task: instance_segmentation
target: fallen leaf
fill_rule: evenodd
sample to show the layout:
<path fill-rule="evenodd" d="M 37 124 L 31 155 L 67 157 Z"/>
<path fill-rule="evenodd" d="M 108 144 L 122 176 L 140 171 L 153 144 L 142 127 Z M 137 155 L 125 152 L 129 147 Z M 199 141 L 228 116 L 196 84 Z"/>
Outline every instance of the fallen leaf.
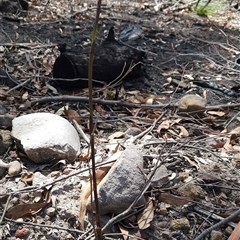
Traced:
<path fill-rule="evenodd" d="M 158 197 L 158 201 L 167 203 L 172 205 L 181 206 L 182 206 L 190 202 L 192 202 L 192 199 L 188 197 L 183 197 L 177 196 L 167 193 L 160 193 Z"/>
<path fill-rule="evenodd" d="M 238 127 L 237 127 L 229 132 L 231 133 L 229 134 L 239 134 L 240 132 L 240 126 Z"/>
<path fill-rule="evenodd" d="M 49 203 L 51 199 L 50 194 L 50 190 L 45 189 L 42 193 L 42 199 L 37 203 L 23 204 L 19 204 L 8 209 L 5 216 L 8 218 L 12 219 L 16 219 L 28 216 L 33 216 L 40 211 Z"/>
<path fill-rule="evenodd" d="M 117 132 L 116 132 L 110 135 L 108 138 L 109 141 L 118 138 L 116 139 L 120 138 L 123 138 L 125 134 L 124 132 L 119 131 Z"/>
<path fill-rule="evenodd" d="M 233 231 L 228 239 L 229 240 L 239 240 L 240 238 L 240 222 L 239 222 Z"/>
<path fill-rule="evenodd" d="M 119 223 L 118 226 L 122 234 L 123 239 L 125 240 L 129 239 L 129 231 L 121 225 Z"/>
<path fill-rule="evenodd" d="M 114 126 L 113 124 L 104 122 L 99 123 L 97 125 L 98 129 L 109 130 L 113 130 Z"/>
<path fill-rule="evenodd" d="M 22 180 L 25 184 L 29 185 L 32 185 L 33 177 L 34 177 L 34 173 L 32 172 L 25 172 L 27 173 L 23 173 L 21 176 L 21 182 Z"/>
<path fill-rule="evenodd" d="M 180 129 L 181 133 L 179 135 L 181 136 L 188 137 L 189 135 L 188 131 L 184 128 L 186 127 L 180 126 L 177 127 Z"/>
<path fill-rule="evenodd" d="M 64 108 L 64 112 L 66 116 L 67 116 L 69 121 L 75 120 L 78 124 L 81 124 L 83 120 L 82 119 L 78 113 L 79 112 L 74 111 L 76 110 L 68 109 L 69 110 L 65 109 Z"/>
<path fill-rule="evenodd" d="M 227 150 L 232 151 L 233 149 L 233 148 L 230 142 L 231 142 L 230 138 L 227 138 L 227 139 L 223 147 Z"/>
<path fill-rule="evenodd" d="M 163 121 L 159 126 L 158 125 L 157 131 L 160 135 L 162 129 L 166 129 L 165 130 L 169 128 L 170 126 L 170 121 L 168 120 Z"/>
<path fill-rule="evenodd" d="M 148 197 L 147 206 L 140 214 L 138 214 L 137 218 L 139 229 L 147 229 L 150 225 L 151 221 L 152 221 L 154 216 L 154 212 L 155 208 L 154 208 L 152 200 L 149 198 Z"/>
<path fill-rule="evenodd" d="M 211 115 L 215 115 L 221 117 L 225 115 L 225 112 L 219 111 L 208 111 L 207 113 Z"/>
<path fill-rule="evenodd" d="M 95 103 L 95 108 L 98 113 L 100 113 L 100 115 L 105 117 L 109 117 L 109 113 L 103 109 L 100 105 L 96 104 Z"/>
<path fill-rule="evenodd" d="M 83 185 L 83 186 L 81 190 L 81 195 L 80 197 L 81 201 L 79 215 L 79 221 L 81 225 L 80 227 L 82 231 L 83 229 L 84 231 L 84 222 L 86 211 L 86 205 L 89 195 L 90 197 L 91 191 L 92 189 L 90 180 Z M 98 185 L 101 181 L 106 175 L 112 166 L 114 164 L 108 164 L 108 165 L 101 167 L 96 171 L 96 184 Z"/>

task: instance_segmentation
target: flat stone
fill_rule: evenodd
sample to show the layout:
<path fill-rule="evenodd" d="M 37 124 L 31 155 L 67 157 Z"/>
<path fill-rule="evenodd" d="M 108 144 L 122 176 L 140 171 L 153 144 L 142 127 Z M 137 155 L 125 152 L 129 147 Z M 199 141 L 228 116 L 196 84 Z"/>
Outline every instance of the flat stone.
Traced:
<path fill-rule="evenodd" d="M 34 113 L 15 118 L 13 121 L 12 136 L 15 140 L 19 148 L 32 160 L 37 163 L 41 163 L 65 159 L 71 162 L 76 159 L 80 152 L 80 142 L 78 134 L 74 127 L 65 119 L 57 115 L 49 113 Z"/>
<path fill-rule="evenodd" d="M 119 214 L 128 208 L 137 197 L 142 190 L 146 180 L 145 176 L 143 174 L 143 158 L 142 154 L 139 149 L 135 145 L 131 145 L 126 148 L 111 168 L 107 174 L 98 185 L 98 190 L 99 210 L 101 215 L 109 213 Z M 90 196 L 87 203 L 87 209 L 91 211 L 91 201 Z M 139 204 L 143 204 L 145 202 L 143 198 L 139 202 Z"/>

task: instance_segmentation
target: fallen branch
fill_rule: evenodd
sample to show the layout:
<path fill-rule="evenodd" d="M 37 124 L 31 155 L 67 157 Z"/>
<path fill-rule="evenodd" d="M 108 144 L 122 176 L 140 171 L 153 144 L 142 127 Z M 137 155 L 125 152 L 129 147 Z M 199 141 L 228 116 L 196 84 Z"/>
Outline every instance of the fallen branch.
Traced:
<path fill-rule="evenodd" d="M 119 100 L 106 100 L 98 98 L 93 98 L 93 103 L 95 103 L 103 105 L 112 105 L 123 106 L 131 108 L 153 109 L 155 109 L 168 108 L 173 109 L 178 107 L 178 104 L 155 104 L 151 105 L 147 104 L 137 104 L 123 101 Z M 51 102 L 83 102 L 88 103 L 89 99 L 88 97 L 70 96 L 66 95 L 66 96 L 45 97 L 31 101 L 31 106 L 32 106 L 38 103 L 41 104 Z M 205 110 L 213 110 L 231 108 L 240 107 L 240 103 L 236 103 L 234 104 L 225 104 L 210 106 L 206 106 Z"/>

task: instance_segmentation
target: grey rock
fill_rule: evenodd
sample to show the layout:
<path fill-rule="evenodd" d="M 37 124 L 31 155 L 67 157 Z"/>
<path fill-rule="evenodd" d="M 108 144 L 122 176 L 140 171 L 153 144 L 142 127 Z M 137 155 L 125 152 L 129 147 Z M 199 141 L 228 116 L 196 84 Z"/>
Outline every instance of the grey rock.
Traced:
<path fill-rule="evenodd" d="M 52 114 L 48 113 L 35 113 L 18 117 L 13 120 L 12 136 L 16 142 L 19 148 L 32 160 L 37 163 L 41 163 L 60 160 L 65 159 L 71 162 L 76 159 L 80 152 L 80 143 L 78 134 L 74 127 L 65 119 L 57 115 Z"/>
<path fill-rule="evenodd" d="M 0 115 L 3 115 L 7 113 L 7 107 L 5 103 L 1 101 L 0 102 Z"/>
<path fill-rule="evenodd" d="M 3 129 L 10 129 L 12 126 L 12 121 L 14 118 L 14 116 L 10 114 L 3 114 L 5 115 L 0 115 L 0 128 Z"/>
<path fill-rule="evenodd" d="M 168 179 L 168 174 L 169 176 L 167 168 L 163 165 L 162 165 L 158 167 L 151 180 L 151 183 L 152 187 L 160 187 L 164 184 L 168 182 L 169 178 Z M 149 177 L 151 174 L 150 172 Z"/>
<path fill-rule="evenodd" d="M 5 153 L 8 149 L 8 148 L 12 146 L 13 142 L 11 136 L 11 134 L 9 130 L 4 130 L 0 129 L 0 155 Z"/>
<path fill-rule="evenodd" d="M 141 192 L 145 183 L 145 178 L 143 174 L 143 158 L 142 154 L 135 144 L 127 147 L 114 164 L 111 168 L 107 174 L 98 185 L 99 210 L 101 215 L 109 213 L 119 214 L 128 208 Z M 91 211 L 91 201 L 89 197 L 87 204 L 87 209 Z M 146 200 L 141 199 L 138 204 L 143 204 Z"/>

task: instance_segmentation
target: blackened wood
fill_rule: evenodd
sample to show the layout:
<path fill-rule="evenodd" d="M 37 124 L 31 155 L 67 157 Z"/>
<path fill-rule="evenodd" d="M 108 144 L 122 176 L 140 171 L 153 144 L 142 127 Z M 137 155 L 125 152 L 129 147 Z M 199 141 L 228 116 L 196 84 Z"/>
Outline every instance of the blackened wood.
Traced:
<path fill-rule="evenodd" d="M 134 48 L 125 45 L 117 41 L 114 36 L 113 28 L 111 28 L 109 32 L 108 36 L 103 43 L 95 48 L 93 68 L 93 79 L 101 81 L 108 83 L 112 81 L 118 77 L 123 72 L 122 76 L 129 68 L 131 64 L 135 64 L 142 61 L 143 53 Z M 62 45 L 60 48 L 61 54 L 56 60 L 53 67 L 53 76 L 58 86 L 64 89 L 82 88 L 88 85 L 87 81 L 81 80 L 71 80 L 69 79 L 83 78 L 88 79 L 88 68 L 89 56 L 90 48 L 84 49 L 76 49 L 66 50 L 66 46 Z M 125 78 L 124 80 L 130 80 L 141 76 L 141 64 L 138 64 Z M 59 78 L 68 80 L 69 81 L 57 80 Z"/>

